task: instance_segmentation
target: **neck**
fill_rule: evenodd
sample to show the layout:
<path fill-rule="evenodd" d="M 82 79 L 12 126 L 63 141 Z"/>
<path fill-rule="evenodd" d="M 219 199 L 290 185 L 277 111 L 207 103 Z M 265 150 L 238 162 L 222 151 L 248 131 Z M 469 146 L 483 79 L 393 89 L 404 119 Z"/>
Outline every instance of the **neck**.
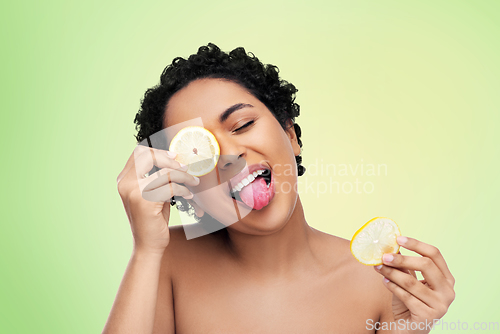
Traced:
<path fill-rule="evenodd" d="M 313 230 L 307 223 L 304 214 L 302 205 L 299 196 L 294 210 L 290 218 L 283 228 L 276 232 L 268 235 L 255 235 L 245 234 L 228 228 L 229 246 L 234 257 L 239 264 L 244 267 L 246 272 L 254 276 L 258 276 L 263 278 L 270 277 L 276 278 L 298 274 L 313 264 L 314 258 L 311 245 Z"/>

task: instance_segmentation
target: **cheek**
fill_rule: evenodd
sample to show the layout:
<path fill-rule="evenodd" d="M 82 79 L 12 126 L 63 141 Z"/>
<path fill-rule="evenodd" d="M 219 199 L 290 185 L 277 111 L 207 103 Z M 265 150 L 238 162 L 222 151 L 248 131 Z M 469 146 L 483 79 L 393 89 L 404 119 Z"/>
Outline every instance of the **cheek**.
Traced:
<path fill-rule="evenodd" d="M 267 154 L 271 160 L 278 158 L 281 160 L 291 154 L 293 155 L 293 151 L 288 137 L 283 129 L 279 123 L 274 117 L 275 116 L 271 116 L 264 121 L 262 121 L 260 129 L 256 133 L 253 139 L 253 143 L 260 147 L 264 147 Z"/>
<path fill-rule="evenodd" d="M 276 121 L 267 123 L 266 124 L 265 134 L 270 134 L 258 140 L 265 140 L 265 154 L 266 158 L 272 166 L 275 176 L 275 183 L 276 191 L 287 193 L 293 192 L 296 186 L 298 172 L 295 157 L 291 143 L 287 135 L 279 123 L 273 118 Z"/>

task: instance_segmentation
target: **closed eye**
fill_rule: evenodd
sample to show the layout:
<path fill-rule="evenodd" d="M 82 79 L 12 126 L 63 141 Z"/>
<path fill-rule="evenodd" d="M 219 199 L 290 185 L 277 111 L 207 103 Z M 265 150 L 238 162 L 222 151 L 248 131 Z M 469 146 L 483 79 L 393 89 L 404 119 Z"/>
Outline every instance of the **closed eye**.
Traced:
<path fill-rule="evenodd" d="M 254 120 L 250 121 L 244 124 L 244 125 L 239 128 L 233 131 L 235 132 L 239 131 L 253 124 L 254 122 Z"/>

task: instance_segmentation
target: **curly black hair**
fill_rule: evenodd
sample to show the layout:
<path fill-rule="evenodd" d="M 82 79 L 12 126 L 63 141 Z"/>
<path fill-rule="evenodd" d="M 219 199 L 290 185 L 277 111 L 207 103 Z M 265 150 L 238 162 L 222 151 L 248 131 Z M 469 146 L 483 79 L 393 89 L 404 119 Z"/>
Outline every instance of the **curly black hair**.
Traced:
<path fill-rule="evenodd" d="M 169 99 L 178 91 L 185 87 L 191 82 L 198 79 L 209 78 L 225 79 L 239 84 L 245 88 L 258 99 L 271 111 L 282 127 L 286 129 L 287 121 L 291 120 L 298 140 L 298 144 L 302 149 L 301 134 L 301 127 L 295 123 L 295 117 L 299 116 L 300 108 L 298 104 L 294 102 L 297 90 L 294 85 L 279 78 L 279 70 L 276 66 L 268 64 L 264 65 L 253 53 L 248 53 L 241 47 L 235 49 L 228 53 L 223 52 L 215 45 L 210 43 L 206 46 L 201 46 L 196 54 L 191 55 L 187 60 L 181 57 L 176 57 L 164 70 L 160 78 L 160 83 L 146 91 L 139 110 L 134 121 L 138 132 L 136 136 L 138 144 L 153 134 L 162 130 L 165 111 Z M 296 158 L 299 176 L 304 175 L 305 169 L 301 164 L 302 158 L 299 154 Z M 180 198 L 181 204 L 176 207 L 181 211 L 189 211 L 190 207 L 184 199 Z"/>

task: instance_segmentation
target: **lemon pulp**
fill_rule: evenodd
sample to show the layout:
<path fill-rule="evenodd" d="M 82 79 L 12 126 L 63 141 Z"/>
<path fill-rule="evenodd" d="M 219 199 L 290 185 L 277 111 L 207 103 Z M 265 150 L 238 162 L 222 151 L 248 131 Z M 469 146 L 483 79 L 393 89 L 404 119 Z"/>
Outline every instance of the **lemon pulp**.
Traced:
<path fill-rule="evenodd" d="M 351 253 L 360 263 L 373 266 L 382 264 L 382 256 L 386 253 L 397 253 L 399 250 L 399 245 L 396 240 L 401 234 L 399 227 L 393 220 L 383 217 L 376 217 L 369 221 L 358 230 L 354 235 L 351 241 L 350 246 Z"/>
<path fill-rule="evenodd" d="M 182 129 L 175 135 L 170 144 L 169 151 L 177 153 L 175 160 L 184 165 L 188 165 L 187 173 L 188 173 L 194 176 L 202 176 L 207 174 L 215 168 L 219 158 L 220 152 L 219 145 L 214 135 L 208 130 L 199 126 L 189 126 Z"/>

